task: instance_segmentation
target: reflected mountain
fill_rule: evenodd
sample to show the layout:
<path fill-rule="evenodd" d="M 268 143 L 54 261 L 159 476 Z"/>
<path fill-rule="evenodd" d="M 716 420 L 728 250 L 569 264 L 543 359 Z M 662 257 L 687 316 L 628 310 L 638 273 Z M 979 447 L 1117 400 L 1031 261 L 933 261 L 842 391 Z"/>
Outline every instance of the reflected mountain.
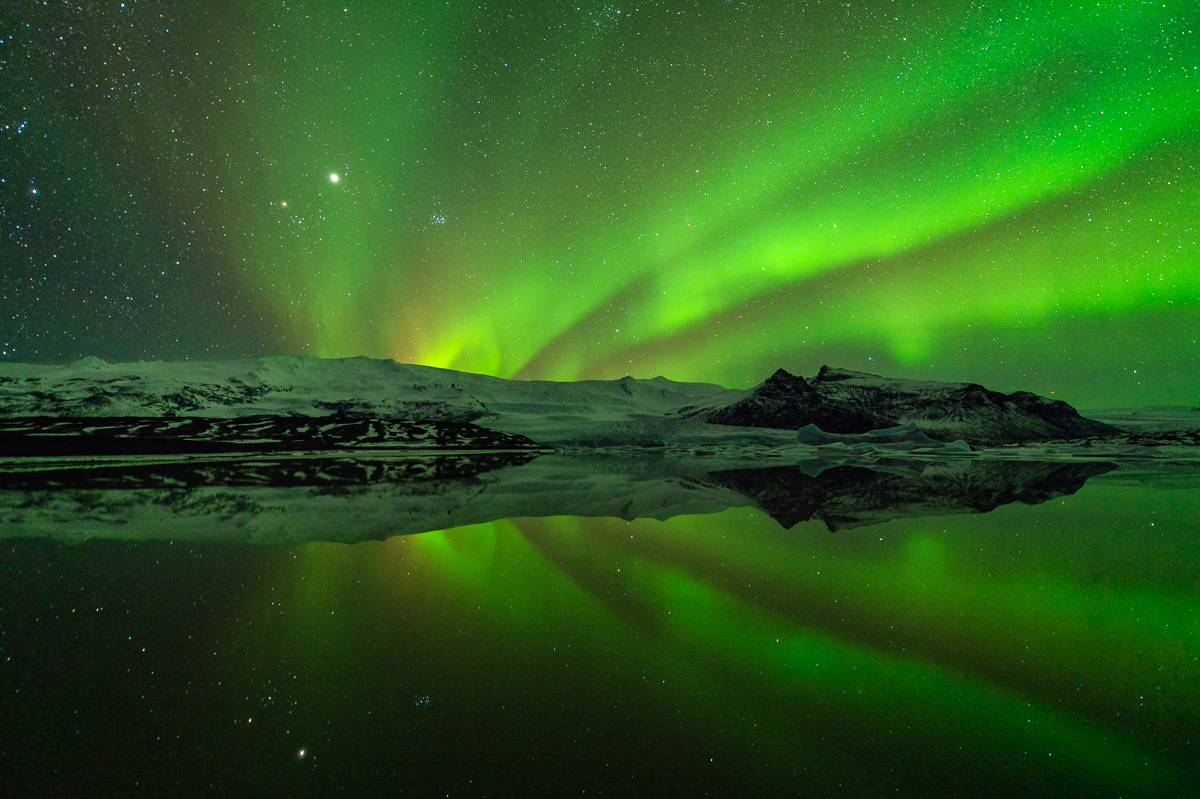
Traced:
<path fill-rule="evenodd" d="M 811 474 L 802 466 L 726 470 L 710 474 L 708 480 L 741 493 L 786 528 L 814 519 L 822 520 L 830 531 L 876 524 L 902 517 L 934 516 L 958 513 L 986 513 L 1013 502 L 1037 504 L 1078 491 L 1089 478 L 1114 470 L 1114 464 L 1091 462 L 1067 463 L 975 460 L 946 463 L 922 463 L 918 461 L 879 462 L 869 467 L 842 464 Z"/>
<path fill-rule="evenodd" d="M 70 542 L 92 538 L 240 541 L 267 544 L 296 544 L 318 541 L 353 543 L 518 517 L 574 516 L 664 519 L 680 515 L 717 513 L 733 507 L 757 507 L 788 529 L 802 521 L 821 520 L 831 531 L 907 517 L 986 512 L 1012 502 L 1034 504 L 1077 491 L 1090 478 L 1117 468 L 1112 464 L 1095 462 L 1055 463 L 961 459 L 943 462 L 901 459 L 849 464 L 835 459 L 763 464 L 763 460 L 633 455 L 538 455 L 532 452 L 493 452 L 450 455 L 369 456 L 340 454 L 237 457 L 79 465 L 47 463 L 22 469 L 10 465 L 0 476 L 0 537 L 48 536 Z"/>

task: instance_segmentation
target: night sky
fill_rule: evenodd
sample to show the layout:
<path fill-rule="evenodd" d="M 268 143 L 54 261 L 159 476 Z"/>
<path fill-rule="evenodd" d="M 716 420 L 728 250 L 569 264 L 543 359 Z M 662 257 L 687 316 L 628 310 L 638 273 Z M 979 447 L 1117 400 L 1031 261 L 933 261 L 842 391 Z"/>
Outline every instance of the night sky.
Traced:
<path fill-rule="evenodd" d="M 113 361 L 302 354 L 383 357 L 511 377 L 564 379 L 668 376 L 744 388 L 780 367 L 808 375 L 824 363 L 890 375 L 978 381 L 998 390 L 1032 389 L 1085 407 L 1145 403 L 1200 404 L 1200 169 L 1200 50 L 1195 2 L 892 2 L 531 3 L 257 2 L 6 0 L 0 17 L 0 360 L 63 363 L 91 354 Z"/>

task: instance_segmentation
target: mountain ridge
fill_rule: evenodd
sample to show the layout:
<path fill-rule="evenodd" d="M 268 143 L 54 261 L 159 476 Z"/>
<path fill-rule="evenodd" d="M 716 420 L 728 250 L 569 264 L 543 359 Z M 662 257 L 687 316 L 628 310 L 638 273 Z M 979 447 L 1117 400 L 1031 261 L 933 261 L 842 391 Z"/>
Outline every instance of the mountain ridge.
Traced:
<path fill-rule="evenodd" d="M 327 416 L 473 424 L 554 446 L 658 446 L 723 442 L 772 446 L 795 443 L 797 430 L 811 424 L 830 434 L 855 434 L 913 423 L 932 439 L 987 445 L 1119 434 L 1120 430 L 1082 417 L 1068 404 L 1026 392 L 1000 393 L 973 383 L 948 383 L 890 378 L 823 365 L 811 379 L 780 369 L 752 389 L 728 389 L 712 383 L 676 382 L 664 377 L 567 382 L 514 380 L 371 358 L 322 359 L 311 356 L 271 356 L 233 361 L 107 363 L 93 356 L 64 367 L 0 363 L 0 417 L 160 417 Z"/>

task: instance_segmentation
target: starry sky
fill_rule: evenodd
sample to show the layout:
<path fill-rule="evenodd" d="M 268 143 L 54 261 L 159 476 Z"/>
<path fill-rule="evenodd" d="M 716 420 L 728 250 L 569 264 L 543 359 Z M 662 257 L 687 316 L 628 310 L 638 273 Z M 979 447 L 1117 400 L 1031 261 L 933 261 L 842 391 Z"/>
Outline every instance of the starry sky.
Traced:
<path fill-rule="evenodd" d="M 668 376 L 745 388 L 779 368 L 810 375 L 823 363 L 894 376 L 976 381 L 1000 390 L 1028 389 L 1087 407 L 1151 403 L 1200 404 L 1200 258 L 1196 232 L 1200 210 L 1200 46 L 1194 2 L 983 2 L 423 3 L 287 0 L 233 4 L 176 0 L 8 1 L 0 13 L 0 360 L 59 363 L 94 354 L 111 361 L 299 354 L 382 357 L 510 377 L 564 379 Z"/>

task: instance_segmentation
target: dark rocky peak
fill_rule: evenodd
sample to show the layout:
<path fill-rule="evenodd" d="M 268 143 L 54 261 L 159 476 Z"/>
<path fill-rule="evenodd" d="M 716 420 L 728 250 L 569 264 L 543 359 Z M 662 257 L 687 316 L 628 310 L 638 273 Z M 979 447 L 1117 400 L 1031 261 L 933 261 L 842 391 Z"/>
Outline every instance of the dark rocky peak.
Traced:
<path fill-rule="evenodd" d="M 764 382 L 754 389 L 755 394 L 772 397 L 791 396 L 807 396 L 815 393 L 811 385 L 802 377 L 794 375 L 781 368 L 774 373 Z"/>
<path fill-rule="evenodd" d="M 752 390 L 749 395 L 728 405 L 704 413 L 701 418 L 711 423 L 728 425 L 785 429 L 798 429 L 808 424 L 816 424 L 824 431 L 838 433 L 862 433 L 878 428 L 892 426 L 893 420 L 857 409 L 830 405 L 807 380 L 779 368 L 772 376 Z"/>
<path fill-rule="evenodd" d="M 812 423 L 826 433 L 859 434 L 912 421 L 922 427 L 931 438 L 950 440 L 961 438 L 972 444 L 987 445 L 1114 434 L 1114 427 L 1083 418 L 1067 404 L 1026 392 L 1007 394 L 976 384 L 887 378 L 823 365 L 816 376 L 807 380 L 780 369 L 746 396 L 725 406 L 702 412 L 698 417 L 715 424 L 799 429 Z"/>
<path fill-rule="evenodd" d="M 1001 407 L 1014 396 L 991 390 L 979 384 L 969 383 L 948 392 L 947 399 L 959 403 L 960 407 L 964 409 L 978 408 L 986 406 Z"/>

